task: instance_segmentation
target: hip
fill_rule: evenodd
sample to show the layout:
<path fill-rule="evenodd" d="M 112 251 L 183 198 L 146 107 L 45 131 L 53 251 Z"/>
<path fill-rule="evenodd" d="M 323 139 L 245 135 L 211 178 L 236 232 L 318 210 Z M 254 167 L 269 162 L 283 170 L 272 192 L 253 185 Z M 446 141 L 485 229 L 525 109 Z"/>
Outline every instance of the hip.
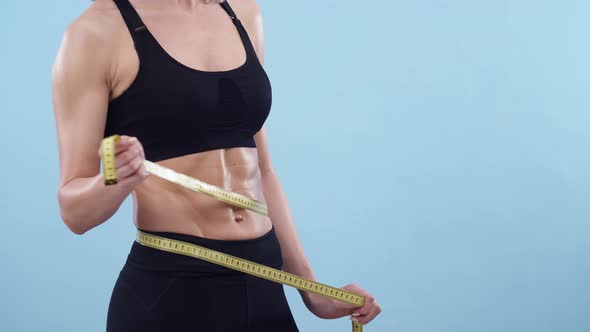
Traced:
<path fill-rule="evenodd" d="M 198 331 L 197 326 L 203 330 L 232 331 L 263 331 L 271 329 L 285 331 L 297 331 L 282 285 L 194 258 L 150 248 L 134 242 L 126 261 L 116 281 L 110 301 L 108 317 L 108 331 L 125 331 L 132 327 L 144 326 L 148 331 Z M 280 269 L 282 266 L 281 249 L 273 227 L 269 232 L 259 237 L 245 240 L 215 240 L 177 233 L 144 231 L 148 233 L 178 240 L 185 241 Z"/>

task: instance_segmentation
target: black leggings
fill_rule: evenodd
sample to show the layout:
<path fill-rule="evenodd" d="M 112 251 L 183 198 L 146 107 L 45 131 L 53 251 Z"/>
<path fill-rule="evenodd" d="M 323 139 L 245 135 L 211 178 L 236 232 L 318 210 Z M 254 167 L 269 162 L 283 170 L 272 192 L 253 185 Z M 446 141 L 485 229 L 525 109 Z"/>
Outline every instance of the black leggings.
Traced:
<path fill-rule="evenodd" d="M 134 241 L 129 254 L 114 286 L 108 309 L 107 332 L 185 332 L 211 331 L 228 332 L 260 332 L 267 331 L 294 332 L 298 330 L 287 302 L 282 285 L 226 268 L 194 258 L 146 247 Z M 266 234 L 258 238 L 245 240 L 216 240 L 176 233 L 143 231 L 149 233 L 192 243 L 280 269 L 282 265 L 280 246 L 274 228 Z"/>

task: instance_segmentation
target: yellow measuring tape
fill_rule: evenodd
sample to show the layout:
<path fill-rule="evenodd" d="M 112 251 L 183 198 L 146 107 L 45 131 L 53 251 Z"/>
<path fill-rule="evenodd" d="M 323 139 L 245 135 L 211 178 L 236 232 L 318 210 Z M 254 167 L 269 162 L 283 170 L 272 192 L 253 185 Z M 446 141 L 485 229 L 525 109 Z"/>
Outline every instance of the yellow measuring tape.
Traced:
<path fill-rule="evenodd" d="M 311 292 L 360 307 L 364 304 L 365 298 L 357 294 L 311 280 L 280 270 L 237 257 L 186 242 L 149 234 L 138 230 L 136 240 L 139 244 L 157 249 L 196 258 L 271 281 L 294 287 L 300 290 Z M 250 209 L 259 213 L 266 214 L 267 208 L 264 204 L 242 195 L 226 191 L 222 188 L 214 186 L 157 164 L 145 160 L 146 171 L 193 190 L 207 194 L 228 203 Z M 115 142 L 121 138 L 118 134 L 105 138 L 102 142 L 103 171 L 106 185 L 117 184 L 117 179 L 115 166 L 114 147 Z M 352 332 L 362 332 L 362 324 L 352 321 Z"/>
<path fill-rule="evenodd" d="M 208 195 L 230 204 L 243 208 L 248 209 L 263 215 L 267 215 L 267 206 L 263 203 L 246 196 L 233 192 L 227 191 L 220 187 L 206 183 L 202 181 L 147 160 L 143 160 L 146 171 L 167 180 L 185 187 Z M 117 180 L 114 153 L 114 146 L 116 141 L 120 140 L 120 135 L 114 135 L 106 138 L 102 141 L 103 171 L 106 185 L 116 184 Z"/>

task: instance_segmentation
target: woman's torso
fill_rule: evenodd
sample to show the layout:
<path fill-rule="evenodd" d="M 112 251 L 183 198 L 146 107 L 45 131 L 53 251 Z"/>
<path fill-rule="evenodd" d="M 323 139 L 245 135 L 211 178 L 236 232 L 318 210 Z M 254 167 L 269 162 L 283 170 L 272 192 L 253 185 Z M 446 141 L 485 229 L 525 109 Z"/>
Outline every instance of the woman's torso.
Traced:
<path fill-rule="evenodd" d="M 191 13 L 175 5 L 137 1 L 131 3 L 148 29 L 140 29 L 139 33 L 151 33 L 151 46 L 136 50 L 129 31 L 121 32 L 120 47 L 112 77 L 110 104 L 119 103 L 131 93 L 140 96 L 147 93 L 143 86 L 137 84 L 138 72 L 142 71 L 144 83 L 150 78 L 150 66 L 155 67 L 164 56 L 170 56 L 161 67 L 200 81 L 216 80 L 219 75 L 230 77 L 241 74 L 246 83 L 249 73 L 239 71 L 249 62 L 247 71 L 257 70 L 258 59 L 248 58 L 248 45 L 240 38 L 239 30 L 222 8 L 217 4 L 198 6 Z M 175 232 L 217 239 L 234 239 L 253 238 L 268 232 L 271 227 L 270 219 L 266 216 L 222 202 L 214 198 L 187 189 L 152 175 L 133 190 L 134 208 L 134 222 L 137 227 L 147 230 Z M 159 154 L 157 163 L 206 182 L 249 197 L 262 202 L 266 202 L 262 189 L 261 173 L 258 163 L 258 148 L 251 146 L 205 148 L 201 151 L 192 151 L 173 154 Z M 184 128 L 180 122 L 176 124 L 161 120 L 161 126 L 150 128 L 150 137 L 158 137 L 178 125 Z M 152 148 L 140 138 L 146 152 L 146 159 L 150 159 L 150 152 L 175 146 L 162 144 Z M 188 131 L 188 126 L 185 131 L 198 135 L 197 130 Z M 121 15 L 114 5 L 114 15 Z M 216 123 L 221 124 L 222 118 L 218 118 Z M 155 46 L 161 47 L 158 54 Z M 265 73 L 256 72 L 260 77 Z M 109 121 L 117 121 L 117 116 Z M 167 107 L 163 101 L 161 107 Z M 155 53 L 158 57 L 150 58 Z"/>

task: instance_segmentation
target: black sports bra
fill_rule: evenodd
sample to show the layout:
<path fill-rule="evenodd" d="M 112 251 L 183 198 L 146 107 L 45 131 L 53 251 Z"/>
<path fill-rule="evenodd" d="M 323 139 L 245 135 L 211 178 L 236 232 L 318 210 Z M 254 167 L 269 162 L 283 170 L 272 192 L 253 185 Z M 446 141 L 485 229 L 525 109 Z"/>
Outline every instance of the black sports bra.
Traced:
<path fill-rule="evenodd" d="M 238 31 L 246 52 L 246 61 L 239 67 L 226 71 L 201 71 L 187 66 L 179 62 L 166 52 L 150 32 L 128 0 L 114 0 L 132 36 L 140 62 L 138 74 L 127 90 L 109 103 L 104 137 L 116 134 L 136 136 L 143 145 L 146 159 L 156 161 L 214 149 L 234 147 L 256 147 L 253 135 L 261 129 L 270 112 L 272 98 L 270 82 L 259 60 L 245 29 L 226 0 L 220 6 L 229 14 Z"/>

